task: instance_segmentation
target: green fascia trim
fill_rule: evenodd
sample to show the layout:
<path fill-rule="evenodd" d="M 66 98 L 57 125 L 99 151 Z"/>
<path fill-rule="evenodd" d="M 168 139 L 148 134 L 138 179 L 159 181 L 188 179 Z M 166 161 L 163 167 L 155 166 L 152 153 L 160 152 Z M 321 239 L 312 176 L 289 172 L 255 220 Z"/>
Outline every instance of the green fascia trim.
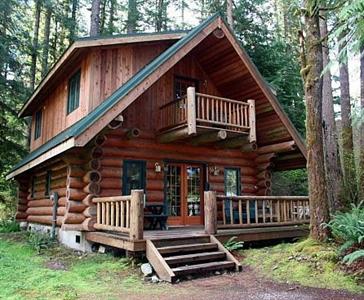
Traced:
<path fill-rule="evenodd" d="M 138 32 L 122 34 L 110 35 L 111 34 L 93 37 L 89 36 L 79 37 L 75 39 L 75 42 L 80 41 L 105 40 L 103 39 L 106 39 L 123 38 L 139 36 L 147 36 L 164 35 L 173 34 L 184 33 L 188 33 L 191 29 L 189 30 L 174 30 L 158 32 Z"/>
<path fill-rule="evenodd" d="M 72 137 L 79 135 L 87 129 L 101 117 L 120 100 L 145 79 L 162 65 L 167 60 L 172 57 L 175 53 L 191 40 L 202 30 L 216 19 L 221 16 L 218 12 L 204 21 L 199 25 L 193 29 L 185 36 L 170 47 L 142 69 L 111 95 L 91 112 L 86 116 L 35 150 L 28 154 L 25 158 L 15 165 L 9 173 L 13 172 L 46 152 Z"/>

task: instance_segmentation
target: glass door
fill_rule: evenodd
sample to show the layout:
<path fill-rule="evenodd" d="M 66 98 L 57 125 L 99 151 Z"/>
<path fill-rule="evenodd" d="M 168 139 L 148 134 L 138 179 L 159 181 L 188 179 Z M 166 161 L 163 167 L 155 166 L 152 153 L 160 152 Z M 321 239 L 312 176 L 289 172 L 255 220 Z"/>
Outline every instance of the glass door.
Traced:
<path fill-rule="evenodd" d="M 167 214 L 169 215 L 168 222 L 171 225 L 192 225 L 203 224 L 203 169 L 201 165 L 174 163 L 172 164 L 168 164 L 165 175 L 166 199 Z"/>

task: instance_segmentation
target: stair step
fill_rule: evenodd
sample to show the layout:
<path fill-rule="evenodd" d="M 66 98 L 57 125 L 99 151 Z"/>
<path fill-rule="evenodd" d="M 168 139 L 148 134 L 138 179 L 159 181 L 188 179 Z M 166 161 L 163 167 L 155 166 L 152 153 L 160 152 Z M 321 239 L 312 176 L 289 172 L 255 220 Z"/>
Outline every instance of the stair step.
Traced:
<path fill-rule="evenodd" d="M 235 263 L 230 261 L 220 261 L 218 262 L 211 262 L 193 265 L 184 266 L 173 268 L 172 267 L 172 271 L 176 274 L 174 275 L 182 275 L 196 273 L 211 271 L 226 269 L 231 269 L 235 267 Z"/>
<path fill-rule="evenodd" d="M 215 261 L 222 260 L 226 258 L 226 254 L 223 252 L 217 251 L 215 252 L 206 252 L 190 254 L 185 255 L 181 255 L 166 257 L 165 260 L 170 266 L 174 265 L 183 264 L 188 264 L 198 262 L 205 262 L 213 260 Z"/>
<path fill-rule="evenodd" d="M 156 246 L 157 248 L 170 246 L 174 246 L 189 245 L 199 243 L 210 243 L 210 239 L 209 236 L 180 236 L 176 237 L 172 237 L 160 239 L 156 239 L 152 241 Z"/>
<path fill-rule="evenodd" d="M 184 253 L 194 252 L 198 251 L 215 250 L 217 249 L 217 244 L 213 243 L 195 243 L 197 244 L 178 245 L 172 246 L 168 246 L 157 248 L 161 255 L 167 255 L 177 253 L 181 254 Z"/>

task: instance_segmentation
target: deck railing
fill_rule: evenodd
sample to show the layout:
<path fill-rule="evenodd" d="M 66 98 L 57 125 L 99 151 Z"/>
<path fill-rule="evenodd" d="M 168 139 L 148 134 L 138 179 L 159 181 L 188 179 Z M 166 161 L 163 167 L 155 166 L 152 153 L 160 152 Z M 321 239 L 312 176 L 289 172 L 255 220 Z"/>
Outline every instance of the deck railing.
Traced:
<path fill-rule="evenodd" d="M 94 226 L 95 229 L 118 232 L 127 234 L 131 240 L 138 240 L 143 239 L 143 220 L 144 216 L 143 211 L 143 190 L 132 190 L 131 195 L 125 196 L 103 197 L 94 198 L 93 201 L 96 205 L 96 223 Z"/>
<path fill-rule="evenodd" d="M 216 222 L 216 225 L 204 225 L 211 227 L 207 231 L 214 231 L 218 228 L 234 228 L 257 227 L 302 224 L 309 223 L 309 198 L 306 196 L 232 196 L 234 197 L 216 195 L 216 193 L 210 191 L 205 193 L 205 215 L 211 213 L 216 217 L 206 216 L 208 222 Z"/>
<path fill-rule="evenodd" d="M 194 87 L 187 88 L 187 95 L 179 99 L 170 102 L 160 107 L 161 112 L 160 127 L 160 131 L 165 131 L 173 128 L 177 128 L 182 126 L 187 125 L 189 129 L 189 134 L 196 134 L 196 127 L 212 129 L 221 129 L 233 132 L 249 133 L 249 138 L 250 142 L 256 142 L 255 117 L 255 100 L 248 100 L 246 102 L 200 93 L 196 93 Z"/>

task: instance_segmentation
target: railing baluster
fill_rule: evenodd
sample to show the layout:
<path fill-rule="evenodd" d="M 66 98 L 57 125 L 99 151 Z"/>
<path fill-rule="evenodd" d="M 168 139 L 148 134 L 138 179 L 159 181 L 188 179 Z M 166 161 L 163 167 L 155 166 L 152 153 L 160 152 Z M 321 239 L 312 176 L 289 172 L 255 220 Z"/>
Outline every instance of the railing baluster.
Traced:
<path fill-rule="evenodd" d="M 266 223 L 266 215 L 265 208 L 266 210 L 265 200 L 262 201 L 262 205 L 263 213 L 262 211 L 263 217 L 263 223 Z"/>
<path fill-rule="evenodd" d="M 247 224 L 250 224 L 250 202 L 248 199 L 246 202 L 247 219 Z"/>
<path fill-rule="evenodd" d="M 273 200 L 270 200 L 269 208 L 270 210 L 270 222 L 273 223 Z"/>
<path fill-rule="evenodd" d="M 258 221 L 258 200 L 255 200 L 255 222 L 257 225 Z"/>
<path fill-rule="evenodd" d="M 239 199 L 238 207 L 239 211 L 239 224 L 243 224 L 243 220 L 242 215 L 243 215 L 242 208 L 242 201 L 243 200 Z"/>
<path fill-rule="evenodd" d="M 124 202 L 121 202 L 121 227 L 126 227 L 125 224 L 125 207 L 126 201 L 122 201 Z"/>
<path fill-rule="evenodd" d="M 233 213 L 233 203 L 231 199 L 229 200 L 230 202 L 230 224 L 234 224 L 234 220 L 233 216 L 234 218 Z"/>
<path fill-rule="evenodd" d="M 106 221 L 105 216 L 106 218 L 105 211 L 106 211 L 105 207 L 105 203 L 102 203 L 102 224 L 106 225 Z"/>
<path fill-rule="evenodd" d="M 226 215 L 225 217 L 226 211 L 225 204 L 225 200 L 223 200 L 222 204 L 223 218 L 223 224 L 226 225 Z"/>
<path fill-rule="evenodd" d="M 129 200 L 127 201 L 126 202 L 126 225 L 125 227 L 129 228 L 130 226 L 130 200 Z"/>
<path fill-rule="evenodd" d="M 114 206 L 114 202 L 109 203 L 111 204 L 111 208 L 110 206 L 111 212 L 110 225 L 113 226 L 115 226 L 115 217 L 114 208 L 115 210 Z"/>

